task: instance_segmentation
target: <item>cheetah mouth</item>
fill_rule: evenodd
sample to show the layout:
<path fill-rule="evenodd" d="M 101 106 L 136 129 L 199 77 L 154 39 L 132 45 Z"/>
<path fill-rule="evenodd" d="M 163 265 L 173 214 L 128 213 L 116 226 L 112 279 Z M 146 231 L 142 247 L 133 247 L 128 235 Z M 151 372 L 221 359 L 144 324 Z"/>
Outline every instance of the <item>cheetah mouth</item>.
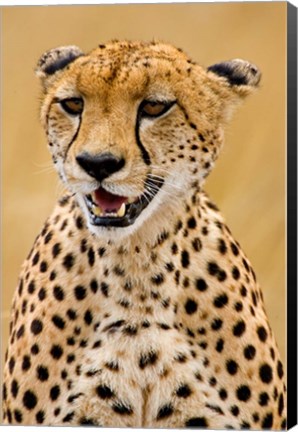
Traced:
<path fill-rule="evenodd" d="M 154 180 L 154 187 L 151 179 L 150 181 L 150 191 L 149 193 L 144 192 L 141 196 L 133 198 L 112 194 L 102 187 L 100 187 L 84 197 L 88 209 L 91 222 L 94 226 L 111 227 L 126 227 L 132 225 L 145 208 L 148 206 L 164 183 L 162 179 Z"/>

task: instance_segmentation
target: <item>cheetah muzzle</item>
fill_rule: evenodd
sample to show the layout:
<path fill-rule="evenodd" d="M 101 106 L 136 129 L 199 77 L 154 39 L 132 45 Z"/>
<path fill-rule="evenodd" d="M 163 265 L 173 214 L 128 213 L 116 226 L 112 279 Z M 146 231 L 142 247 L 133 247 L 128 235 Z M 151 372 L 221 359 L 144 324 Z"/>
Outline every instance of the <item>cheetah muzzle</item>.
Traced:
<path fill-rule="evenodd" d="M 85 202 L 89 212 L 91 223 L 96 226 L 111 227 L 126 227 L 133 224 L 142 211 L 146 208 L 162 186 L 164 180 L 151 180 L 149 175 L 145 185 L 145 188 L 147 183 L 151 191 L 146 197 L 146 192 L 136 199 L 115 195 L 102 188 L 98 188 L 92 193 L 85 196 Z"/>

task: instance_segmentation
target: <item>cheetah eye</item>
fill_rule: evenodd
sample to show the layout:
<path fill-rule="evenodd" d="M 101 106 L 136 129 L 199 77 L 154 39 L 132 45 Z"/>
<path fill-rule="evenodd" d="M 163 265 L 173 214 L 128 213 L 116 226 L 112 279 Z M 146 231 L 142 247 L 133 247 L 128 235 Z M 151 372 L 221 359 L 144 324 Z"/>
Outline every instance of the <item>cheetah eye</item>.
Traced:
<path fill-rule="evenodd" d="M 83 100 L 80 98 L 68 98 L 60 101 L 60 104 L 65 111 L 69 114 L 74 115 L 79 115 L 82 113 L 83 109 Z"/>
<path fill-rule="evenodd" d="M 158 117 L 165 113 L 166 112 L 174 105 L 176 101 L 165 102 L 155 101 L 150 101 L 147 100 L 143 101 L 140 107 L 140 112 L 141 116 L 145 117 L 149 117 L 153 118 Z"/>

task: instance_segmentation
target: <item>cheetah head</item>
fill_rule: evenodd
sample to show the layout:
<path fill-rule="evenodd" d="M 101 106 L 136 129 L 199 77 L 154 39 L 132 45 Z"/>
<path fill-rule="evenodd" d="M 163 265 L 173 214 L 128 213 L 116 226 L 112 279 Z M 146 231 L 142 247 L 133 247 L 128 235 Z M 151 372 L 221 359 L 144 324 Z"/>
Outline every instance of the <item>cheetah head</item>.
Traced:
<path fill-rule="evenodd" d="M 89 228 L 93 233 L 101 235 L 110 231 L 128 235 L 151 218 L 168 217 L 173 209 L 178 206 L 193 187 L 200 187 L 213 166 L 223 141 L 223 127 L 237 103 L 253 90 L 260 82 L 260 73 L 254 65 L 239 59 L 217 64 L 205 69 L 191 60 L 180 50 L 163 43 L 120 42 L 116 41 L 100 46 L 87 55 L 75 46 L 62 47 L 48 51 L 39 60 L 36 71 L 42 82 L 44 92 L 41 113 L 41 119 L 47 134 L 49 148 L 57 171 L 69 190 L 74 194 L 86 217 Z"/>

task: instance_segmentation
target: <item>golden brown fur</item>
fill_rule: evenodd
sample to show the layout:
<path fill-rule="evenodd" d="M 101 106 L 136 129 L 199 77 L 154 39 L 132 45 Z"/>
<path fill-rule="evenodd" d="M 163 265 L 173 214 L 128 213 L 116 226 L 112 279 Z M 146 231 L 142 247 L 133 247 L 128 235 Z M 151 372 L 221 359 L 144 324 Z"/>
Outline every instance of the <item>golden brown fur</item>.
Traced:
<path fill-rule="evenodd" d="M 206 70 L 193 62 L 181 51 L 163 43 L 113 42 L 84 55 L 77 47 L 63 47 L 46 53 L 38 63 L 37 73 L 42 79 L 44 94 L 41 115 L 55 166 L 71 193 L 62 198 L 37 239 L 23 267 L 14 300 L 10 340 L 5 371 L 4 398 L 5 422 L 10 423 L 60 425 L 92 424 L 101 426 L 247 428 L 285 428 L 285 407 L 283 370 L 274 338 L 267 320 L 261 292 L 251 265 L 232 235 L 216 207 L 203 192 L 203 184 L 217 157 L 223 142 L 223 129 L 235 106 L 259 84 L 260 74 L 256 67 L 242 60 L 221 63 Z M 92 224 L 83 197 L 99 187 L 99 183 L 77 163 L 77 157 L 84 152 L 95 155 L 109 152 L 125 161 L 124 167 L 103 180 L 100 187 L 113 194 L 131 199 L 144 195 L 150 201 L 132 225 L 124 227 L 105 227 Z M 144 100 L 175 101 L 163 115 L 155 118 L 141 117 L 140 107 Z M 61 106 L 61 100 L 81 97 L 85 105 L 80 115 L 69 115 Z"/>

